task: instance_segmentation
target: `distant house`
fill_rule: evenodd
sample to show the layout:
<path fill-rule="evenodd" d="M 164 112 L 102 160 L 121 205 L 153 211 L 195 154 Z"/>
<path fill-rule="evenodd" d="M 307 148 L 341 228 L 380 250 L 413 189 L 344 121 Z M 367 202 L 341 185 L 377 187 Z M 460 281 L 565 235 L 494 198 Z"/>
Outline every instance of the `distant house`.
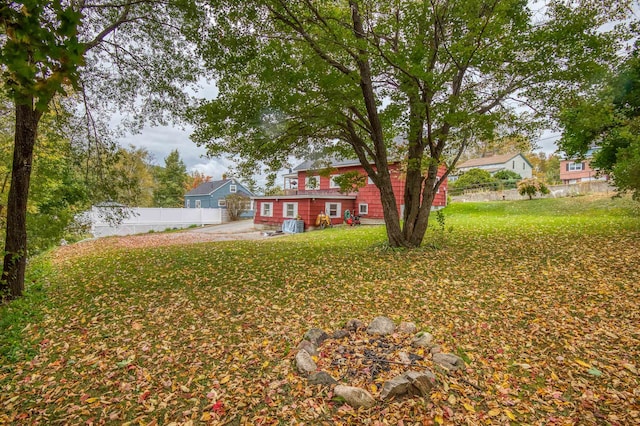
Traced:
<path fill-rule="evenodd" d="M 184 208 L 203 208 L 226 209 L 226 196 L 232 194 L 241 194 L 250 198 L 254 196 L 252 192 L 234 179 L 223 179 L 223 180 L 204 182 L 194 189 L 185 194 Z M 253 217 L 253 212 L 250 206 L 247 206 L 247 211 L 240 216 L 247 218 Z"/>
<path fill-rule="evenodd" d="M 338 176 L 349 171 L 357 171 L 366 176 L 364 169 L 357 160 L 333 161 L 329 167 L 333 172 L 328 176 L 321 176 L 313 162 L 309 161 L 303 162 L 285 176 L 285 195 L 253 197 L 255 205 L 254 224 L 266 226 L 280 226 L 285 220 L 298 218 L 304 221 L 304 228 L 315 227 L 317 215 L 322 212 L 330 216 L 332 224 L 343 224 L 346 209 L 351 214 L 359 215 L 363 221 L 372 220 L 380 221 L 384 219 L 382 204 L 379 190 L 369 177 L 365 186 L 356 192 L 345 194 L 339 193 L 339 187 L 333 180 Z M 398 213 L 402 216 L 404 205 L 404 177 L 399 169 L 400 163 L 393 163 L 389 165 L 394 193 L 398 207 Z M 434 200 L 433 208 L 438 209 L 446 206 L 447 185 L 445 180 Z M 443 167 L 439 172 L 440 177 L 445 172 Z"/>
<path fill-rule="evenodd" d="M 515 154 L 510 154 L 498 155 L 494 156 L 471 159 L 461 164 L 456 167 L 456 174 L 458 175 L 474 168 L 486 170 L 492 175 L 500 171 L 505 170 L 513 171 L 523 178 L 531 178 L 533 175 L 533 168 L 531 164 L 521 153 Z M 456 177 L 451 177 L 451 181 L 455 181 Z"/>
<path fill-rule="evenodd" d="M 608 180 L 608 176 L 604 174 L 600 174 L 596 169 L 591 168 L 590 162 L 595 151 L 592 149 L 586 153 L 584 160 L 579 160 L 566 158 L 560 161 L 560 179 L 563 184 L 572 184 L 582 182 L 598 180 Z"/>

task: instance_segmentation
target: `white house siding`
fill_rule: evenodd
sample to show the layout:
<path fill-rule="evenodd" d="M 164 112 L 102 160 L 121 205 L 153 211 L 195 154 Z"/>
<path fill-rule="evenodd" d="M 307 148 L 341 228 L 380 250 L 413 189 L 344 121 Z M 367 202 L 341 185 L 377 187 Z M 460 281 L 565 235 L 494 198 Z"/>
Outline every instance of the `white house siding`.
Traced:
<path fill-rule="evenodd" d="M 493 174 L 501 170 L 507 170 L 512 171 L 518 174 L 523 178 L 530 178 L 534 175 L 531 167 L 521 154 L 515 156 L 503 163 L 496 163 L 476 165 L 468 167 L 461 167 L 458 169 L 458 173 L 467 171 L 475 168 L 478 169 L 486 170 Z M 451 181 L 455 181 L 457 178 L 450 178 Z"/>
<path fill-rule="evenodd" d="M 96 237 L 100 237 L 116 235 L 128 235 L 146 233 L 151 231 L 158 232 L 176 228 L 180 229 L 189 227 L 193 225 L 201 226 L 206 225 L 219 224 L 223 222 L 223 213 L 221 209 L 208 209 L 160 208 L 130 208 L 124 209 L 126 217 L 118 224 L 114 224 L 105 218 L 109 215 L 105 208 L 99 208 L 93 207 L 89 214 L 89 219 L 91 223 L 91 233 Z"/>
<path fill-rule="evenodd" d="M 510 170 L 518 174 L 523 178 L 530 178 L 533 176 L 532 169 L 524 158 L 520 154 L 504 164 L 505 170 Z"/>

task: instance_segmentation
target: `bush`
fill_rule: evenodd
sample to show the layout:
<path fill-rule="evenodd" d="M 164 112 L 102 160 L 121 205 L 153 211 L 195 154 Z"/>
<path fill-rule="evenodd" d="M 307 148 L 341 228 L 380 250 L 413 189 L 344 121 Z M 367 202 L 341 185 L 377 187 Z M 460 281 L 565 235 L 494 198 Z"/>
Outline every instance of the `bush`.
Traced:
<path fill-rule="evenodd" d="M 535 178 L 531 178 L 527 179 L 524 179 L 517 183 L 517 188 L 520 195 L 527 195 L 530 200 L 538 193 L 543 194 L 548 194 L 549 190 L 546 185 L 542 182 Z"/>
<path fill-rule="evenodd" d="M 509 170 L 502 170 L 497 172 L 492 176 L 496 179 L 501 180 L 518 180 L 522 179 L 521 175 L 513 171 Z"/>

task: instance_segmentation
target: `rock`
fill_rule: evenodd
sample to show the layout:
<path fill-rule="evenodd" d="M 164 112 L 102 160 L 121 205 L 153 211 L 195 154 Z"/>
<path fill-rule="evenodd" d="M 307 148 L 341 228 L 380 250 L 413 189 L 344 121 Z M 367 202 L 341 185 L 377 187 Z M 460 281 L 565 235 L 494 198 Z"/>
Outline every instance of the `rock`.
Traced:
<path fill-rule="evenodd" d="M 332 335 L 332 338 L 338 340 L 343 338 L 349 335 L 349 333 L 347 330 L 341 329 L 340 330 L 336 330 Z"/>
<path fill-rule="evenodd" d="M 298 344 L 297 349 L 300 350 L 304 350 L 309 354 L 313 356 L 317 356 L 318 355 L 317 346 L 307 340 L 303 340 Z"/>
<path fill-rule="evenodd" d="M 322 330 L 318 328 L 313 328 L 308 331 L 304 334 L 304 339 L 309 341 L 315 345 L 320 346 L 325 340 L 329 338 L 328 334 Z"/>
<path fill-rule="evenodd" d="M 341 385 L 337 385 L 334 389 L 334 395 L 344 398 L 347 404 L 348 404 L 354 408 L 364 407 L 365 408 L 370 408 L 375 405 L 375 401 L 373 397 L 370 393 L 363 389 L 356 387 Z"/>
<path fill-rule="evenodd" d="M 367 333 L 371 335 L 388 335 L 393 333 L 395 329 L 395 326 L 392 320 L 388 318 L 383 316 L 378 316 L 372 321 L 367 329 Z"/>
<path fill-rule="evenodd" d="M 410 365 L 412 362 L 412 361 L 408 353 L 404 352 L 399 352 L 401 353 L 398 353 L 398 361 L 406 365 Z"/>
<path fill-rule="evenodd" d="M 459 357 L 453 354 L 447 353 L 434 353 L 433 356 L 433 362 L 449 371 L 455 371 L 464 367 L 464 361 Z"/>
<path fill-rule="evenodd" d="M 394 397 L 399 398 L 405 396 L 413 396 L 417 395 L 425 397 L 429 396 L 431 390 L 434 386 L 435 382 L 435 375 L 427 369 L 425 372 L 408 371 L 400 375 L 395 377 L 391 380 L 384 383 L 380 396 L 382 400 Z"/>
<path fill-rule="evenodd" d="M 365 328 L 365 324 L 361 321 L 357 319 L 351 319 L 345 324 L 345 329 L 349 331 L 357 331 L 361 329 Z"/>
<path fill-rule="evenodd" d="M 408 394 L 411 383 L 408 378 L 406 378 L 403 373 L 402 375 L 394 377 L 394 378 L 384 383 L 380 396 L 381 399 L 384 400 L 393 397 L 399 397 Z"/>
<path fill-rule="evenodd" d="M 429 347 L 433 345 L 432 343 L 434 338 L 432 334 L 427 332 L 419 332 L 413 340 L 412 344 L 413 346 L 422 347 Z"/>
<path fill-rule="evenodd" d="M 305 375 L 315 372 L 317 369 L 317 365 L 313 360 L 310 354 L 304 350 L 299 350 L 295 358 L 296 362 L 296 366 L 299 372 Z"/>
<path fill-rule="evenodd" d="M 397 331 L 401 333 L 412 334 L 416 332 L 417 330 L 417 326 L 412 322 L 401 322 L 399 326 Z"/>
<path fill-rule="evenodd" d="M 330 375 L 323 371 L 311 374 L 308 378 L 308 382 L 311 384 L 330 385 L 337 383 L 337 381 Z"/>
<path fill-rule="evenodd" d="M 415 395 L 419 395 L 424 397 L 428 397 L 432 389 L 435 387 L 436 377 L 434 373 L 427 369 L 426 368 L 423 372 L 409 371 L 404 374 L 407 379 L 410 380 L 413 387 L 413 392 L 416 392 Z"/>
<path fill-rule="evenodd" d="M 432 355 L 437 353 L 441 353 L 442 351 L 441 346 L 439 345 L 435 345 L 431 347 L 430 352 Z"/>

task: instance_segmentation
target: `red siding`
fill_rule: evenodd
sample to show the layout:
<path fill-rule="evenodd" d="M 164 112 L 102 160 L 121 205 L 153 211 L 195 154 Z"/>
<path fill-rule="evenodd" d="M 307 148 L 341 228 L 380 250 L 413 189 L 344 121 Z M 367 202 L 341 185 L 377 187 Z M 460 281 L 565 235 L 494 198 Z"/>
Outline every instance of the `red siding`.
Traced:
<path fill-rule="evenodd" d="M 284 203 L 298 203 L 298 214 L 305 223 L 305 229 L 311 227 L 315 226 L 316 218 L 321 212 L 325 212 L 326 203 L 341 203 L 341 214 L 339 218 L 331 218 L 332 224 L 342 224 L 345 209 L 354 210 L 354 200 L 348 199 L 343 199 L 321 198 L 316 199 L 310 198 L 294 198 L 285 196 L 268 199 L 260 199 L 256 200 L 256 207 L 254 219 L 255 224 L 274 226 L 280 226 L 286 220 L 291 219 L 283 217 L 283 209 Z M 269 217 L 264 217 L 261 215 L 262 211 L 262 204 L 266 202 L 273 203 L 273 215 Z"/>
<path fill-rule="evenodd" d="M 368 183 L 356 193 L 349 195 L 356 196 L 355 200 L 324 198 L 313 198 L 313 195 L 343 195 L 335 188 L 330 188 L 330 178 L 319 176 L 320 187 L 316 190 L 305 190 L 305 179 L 307 175 L 307 171 L 300 171 L 298 175 L 298 190 L 295 191 L 296 195 L 304 195 L 309 198 L 292 198 L 291 194 L 265 199 L 257 199 L 254 222 L 258 224 L 280 226 L 286 218 L 283 218 L 283 203 L 288 202 L 298 202 L 298 214 L 305 223 L 305 228 L 315 225 L 316 218 L 321 212 L 325 212 L 327 202 L 341 203 L 341 218 L 332 218 L 332 223 L 339 224 L 343 222 L 344 211 L 349 208 L 350 212 L 358 212 L 360 204 L 368 204 L 368 214 L 362 218 L 383 219 L 384 217 L 379 189 L 373 184 Z M 390 165 L 392 185 L 398 208 L 398 213 L 401 213 L 404 195 L 404 179 L 396 164 Z M 446 207 L 447 187 L 446 180 L 434 198 L 433 207 Z M 262 202 L 273 202 L 273 215 L 269 217 L 261 217 L 261 206 Z M 355 170 L 367 175 L 361 166 L 349 166 L 341 168 L 332 174 L 339 174 Z M 438 173 L 441 177 L 447 169 L 442 165 Z M 318 176 L 315 172 L 309 176 Z"/>
<path fill-rule="evenodd" d="M 587 181 L 597 179 L 606 179 L 606 176 L 597 175 L 597 171 L 590 167 L 590 160 L 575 161 L 573 160 L 562 160 L 560 163 L 560 179 L 564 184 L 581 182 L 582 181 Z M 574 163 L 582 163 L 584 168 L 583 170 L 574 171 L 568 169 L 569 164 L 573 164 Z"/>

